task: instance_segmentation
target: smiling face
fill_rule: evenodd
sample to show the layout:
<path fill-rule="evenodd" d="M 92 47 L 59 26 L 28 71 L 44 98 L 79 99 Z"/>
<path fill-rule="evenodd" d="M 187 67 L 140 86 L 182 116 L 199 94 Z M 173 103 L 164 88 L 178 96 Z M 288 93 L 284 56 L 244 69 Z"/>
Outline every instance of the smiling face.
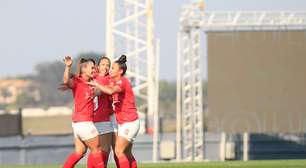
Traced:
<path fill-rule="evenodd" d="M 107 59 L 101 59 L 100 63 L 99 64 L 99 73 L 104 76 L 108 74 L 110 69 L 110 61 Z"/>
<path fill-rule="evenodd" d="M 90 78 L 92 78 L 94 74 L 95 68 L 95 66 L 93 62 L 89 61 L 84 63 L 81 65 L 81 73 L 87 77 Z"/>
<path fill-rule="evenodd" d="M 111 77 L 115 78 L 120 77 L 123 71 L 122 70 L 121 68 L 120 70 L 120 65 L 119 64 L 115 62 L 114 64 L 113 62 L 110 73 Z"/>

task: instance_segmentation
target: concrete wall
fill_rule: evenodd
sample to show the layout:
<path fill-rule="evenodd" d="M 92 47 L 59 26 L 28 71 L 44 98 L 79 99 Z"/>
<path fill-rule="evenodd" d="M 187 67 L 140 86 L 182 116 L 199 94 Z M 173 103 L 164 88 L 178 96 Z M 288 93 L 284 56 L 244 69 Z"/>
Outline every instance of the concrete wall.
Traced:
<path fill-rule="evenodd" d="M 0 137 L 0 165 L 17 164 L 23 165 L 44 164 L 62 164 L 67 156 L 73 151 L 73 135 L 63 135 L 61 136 L 30 136 L 24 137 L 18 136 L 4 137 Z M 135 143 L 134 148 L 134 153 L 136 157 L 139 161 L 152 161 L 152 141 L 149 135 L 140 135 Z M 85 164 L 87 159 L 82 159 L 81 163 Z"/>
<path fill-rule="evenodd" d="M 65 135 L 57 136 L 53 136 L 31 136 L 23 137 L 19 136 L 5 137 L 0 137 L 0 165 L 18 164 L 22 165 L 49 164 L 62 164 L 70 152 L 73 151 L 73 135 Z M 250 142 L 249 157 L 251 160 L 274 159 L 306 159 L 306 134 L 298 135 L 284 135 L 250 134 Z M 136 140 L 134 146 L 134 154 L 139 162 L 152 162 L 152 137 L 149 135 L 139 135 Z M 204 160 L 219 161 L 220 159 L 220 146 L 221 134 L 213 133 L 205 133 L 205 139 L 204 137 L 205 147 L 204 152 L 205 156 Z M 235 143 L 235 160 L 241 160 L 243 155 L 242 144 L 242 138 L 241 134 L 227 134 L 227 142 L 231 141 Z M 175 141 L 175 134 L 163 134 L 160 139 Z M 86 158 L 81 160 L 81 164 L 86 164 Z"/>

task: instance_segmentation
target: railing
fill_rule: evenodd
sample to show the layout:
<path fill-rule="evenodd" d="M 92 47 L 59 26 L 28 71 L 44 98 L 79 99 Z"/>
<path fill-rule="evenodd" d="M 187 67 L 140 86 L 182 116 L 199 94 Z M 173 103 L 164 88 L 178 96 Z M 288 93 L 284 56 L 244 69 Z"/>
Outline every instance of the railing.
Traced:
<path fill-rule="evenodd" d="M 241 11 L 226 12 L 220 11 L 215 12 L 205 12 L 200 15 L 202 16 L 201 25 L 205 31 L 209 31 L 229 29 L 241 30 L 258 28 L 262 30 L 265 29 L 277 28 L 280 29 L 306 29 L 306 12 L 281 11 L 253 11 L 249 12 Z"/>

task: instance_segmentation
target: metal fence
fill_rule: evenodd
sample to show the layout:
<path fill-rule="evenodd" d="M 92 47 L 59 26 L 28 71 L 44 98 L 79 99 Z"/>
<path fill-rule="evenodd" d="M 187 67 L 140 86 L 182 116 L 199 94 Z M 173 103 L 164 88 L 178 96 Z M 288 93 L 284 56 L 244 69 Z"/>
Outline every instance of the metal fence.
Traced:
<path fill-rule="evenodd" d="M 57 164 L 62 164 L 69 153 L 73 151 L 73 135 L 51 135 L 49 136 L 20 136 L 0 137 L 0 165 L 8 165 L 12 164 L 17 165 Z M 248 157 L 250 160 L 281 159 L 306 159 L 306 134 L 302 134 L 298 135 L 294 134 L 249 134 L 249 142 Z M 240 134 L 226 134 L 225 144 L 230 144 L 231 148 L 221 148 L 222 134 L 218 133 L 204 133 L 204 159 L 213 161 L 228 160 L 243 160 L 243 136 Z M 152 162 L 152 150 L 153 144 L 151 135 L 139 135 L 135 142 L 133 152 L 139 162 Z M 162 134 L 161 138 L 164 142 L 165 140 L 175 142 L 175 134 Z M 81 160 L 81 164 L 86 164 L 87 157 L 85 157 Z M 110 156 L 111 160 L 112 163 L 112 156 Z M 164 158 L 160 158 L 161 161 Z"/>

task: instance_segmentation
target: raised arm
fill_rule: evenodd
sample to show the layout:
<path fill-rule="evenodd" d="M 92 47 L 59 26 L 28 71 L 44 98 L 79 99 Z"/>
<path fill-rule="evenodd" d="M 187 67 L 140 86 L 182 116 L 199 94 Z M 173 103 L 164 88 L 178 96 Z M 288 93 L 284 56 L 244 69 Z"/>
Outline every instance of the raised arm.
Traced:
<path fill-rule="evenodd" d="M 63 84 L 64 84 L 71 88 L 72 87 L 73 87 L 72 81 L 70 77 L 70 72 L 72 64 L 72 58 L 70 56 L 66 56 L 64 59 L 65 68 L 63 76 Z"/>

